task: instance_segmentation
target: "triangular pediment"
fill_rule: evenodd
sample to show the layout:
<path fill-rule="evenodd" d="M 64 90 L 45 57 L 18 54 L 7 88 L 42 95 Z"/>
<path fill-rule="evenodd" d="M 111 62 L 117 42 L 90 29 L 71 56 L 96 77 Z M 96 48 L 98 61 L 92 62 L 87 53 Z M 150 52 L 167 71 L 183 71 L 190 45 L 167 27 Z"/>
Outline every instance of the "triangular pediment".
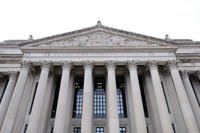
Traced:
<path fill-rule="evenodd" d="M 55 48 L 76 47 L 173 47 L 176 45 L 170 44 L 172 43 L 162 39 L 159 39 L 147 36 L 129 32 L 119 30 L 112 28 L 106 27 L 101 25 L 97 25 L 97 26 L 92 27 L 72 32 L 66 33 L 45 38 L 32 41 L 25 44 L 23 44 L 22 48 Z"/>

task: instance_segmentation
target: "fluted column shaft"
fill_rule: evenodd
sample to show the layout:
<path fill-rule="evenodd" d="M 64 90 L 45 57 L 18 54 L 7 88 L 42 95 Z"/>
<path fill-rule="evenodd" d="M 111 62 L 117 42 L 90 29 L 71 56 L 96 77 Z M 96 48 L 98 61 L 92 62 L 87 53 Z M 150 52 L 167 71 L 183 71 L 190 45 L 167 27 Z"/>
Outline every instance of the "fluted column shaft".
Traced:
<path fill-rule="evenodd" d="M 188 72 L 186 71 L 182 71 L 182 78 L 185 85 L 185 87 L 189 100 L 191 104 L 192 109 L 194 113 L 195 118 L 199 128 L 200 128 L 200 108 L 196 98 L 191 84 L 188 76 Z"/>
<path fill-rule="evenodd" d="M 149 65 L 151 77 L 152 78 L 153 90 L 155 96 L 155 100 L 157 106 L 161 125 L 162 133 L 173 133 L 172 125 L 171 124 L 170 120 L 170 116 L 168 112 L 167 105 L 164 95 L 164 93 L 162 87 L 160 78 L 157 66 L 155 62 L 150 62 Z"/>
<path fill-rule="evenodd" d="M 200 132 L 198 131 L 198 127 L 196 123 L 195 118 L 190 105 L 185 88 L 184 87 L 182 80 L 180 76 L 180 74 L 177 68 L 176 63 L 172 62 L 170 64 L 170 70 L 171 74 L 174 84 L 178 98 L 179 102 L 183 115 L 184 119 L 188 132 L 189 133 L 196 133 Z"/>
<path fill-rule="evenodd" d="M 119 133 L 119 120 L 118 111 L 117 94 L 116 82 L 115 67 L 115 63 L 111 61 L 109 62 L 107 62 L 107 82 L 108 86 L 107 91 L 107 111 L 108 127 L 108 133 Z"/>
<path fill-rule="evenodd" d="M 9 75 L 9 80 L 4 94 L 2 100 L 0 104 L 0 128 L 2 127 L 3 121 L 5 117 L 6 113 L 7 110 L 12 96 L 16 82 L 17 78 L 17 72 L 10 72 Z"/>
<path fill-rule="evenodd" d="M 91 62 L 85 62 L 84 65 L 84 79 L 83 96 L 83 103 L 82 112 L 81 129 L 81 133 L 92 133 L 93 119 L 93 88 L 91 87 L 93 87 L 92 83 L 93 85 L 92 73 L 93 67 L 93 63 Z"/>
<path fill-rule="evenodd" d="M 5 117 L 4 120 L 1 130 L 1 133 L 11 133 L 14 131 L 12 131 L 15 121 L 18 111 L 19 106 L 21 101 L 23 92 L 24 92 L 24 88 L 26 83 L 26 79 L 27 81 L 30 65 L 30 63 L 24 62 L 21 64 L 21 68 L 19 76 L 15 87 L 14 90 L 10 103 L 8 107 L 8 109 Z"/>
<path fill-rule="evenodd" d="M 32 112 L 30 116 L 30 119 L 28 127 L 27 133 L 40 133 L 38 132 L 39 128 L 42 128 L 40 124 L 40 119 L 41 115 L 40 115 L 43 110 L 42 111 L 44 96 L 45 98 L 45 92 L 47 84 L 48 77 L 50 68 L 50 64 L 45 62 L 46 63 L 43 63 L 41 72 L 39 80 L 37 89 L 34 102 L 33 105 Z"/>
<path fill-rule="evenodd" d="M 141 95 L 139 82 L 138 78 L 137 67 L 135 62 L 133 61 L 129 62 L 128 63 L 128 67 L 130 75 L 131 88 L 132 98 L 134 114 L 135 121 L 136 127 L 135 125 L 136 129 L 136 133 L 145 133 L 147 132 L 146 127 L 146 123 L 145 119 L 143 106 L 142 101 Z"/>
<path fill-rule="evenodd" d="M 70 117 L 70 111 L 66 110 L 68 109 L 70 105 L 66 105 L 70 102 L 68 102 L 69 94 L 72 94 L 68 91 L 73 91 L 69 89 L 70 69 L 71 71 L 71 62 L 65 62 L 63 66 L 62 75 L 60 86 L 60 88 L 58 100 L 56 115 L 54 127 L 54 133 L 65 133 L 69 132 L 69 127 L 70 123 L 69 123 L 71 118 Z"/>

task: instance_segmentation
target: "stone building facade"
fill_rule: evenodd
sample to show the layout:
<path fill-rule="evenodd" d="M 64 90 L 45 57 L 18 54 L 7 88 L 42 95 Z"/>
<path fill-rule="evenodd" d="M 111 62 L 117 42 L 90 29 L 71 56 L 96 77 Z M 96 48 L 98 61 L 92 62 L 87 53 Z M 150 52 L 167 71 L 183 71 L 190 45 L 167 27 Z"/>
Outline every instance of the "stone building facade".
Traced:
<path fill-rule="evenodd" d="M 40 39 L 16 40 L 11 40 L 0 43 L 0 125 L 1 133 L 200 133 L 200 110 L 199 106 L 200 102 L 200 42 L 183 39 L 175 40 L 167 38 L 161 39 L 148 36 L 125 31 L 105 26 L 99 22 L 94 26 L 71 32 L 56 35 Z"/>

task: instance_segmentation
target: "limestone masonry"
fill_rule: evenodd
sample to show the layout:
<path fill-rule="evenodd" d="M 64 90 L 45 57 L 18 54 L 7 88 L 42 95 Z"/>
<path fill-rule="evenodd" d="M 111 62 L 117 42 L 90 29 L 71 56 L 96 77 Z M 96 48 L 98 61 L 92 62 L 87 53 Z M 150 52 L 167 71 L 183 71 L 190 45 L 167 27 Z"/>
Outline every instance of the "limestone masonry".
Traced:
<path fill-rule="evenodd" d="M 97 25 L 79 30 L 74 31 L 38 39 L 33 39 L 32 35 L 26 40 L 9 40 L 0 42 L 0 133 L 200 133 L 200 41 L 195 41 L 187 39 L 171 39 L 167 36 L 163 39 L 153 37 L 125 31 L 105 26 L 99 20 Z"/>

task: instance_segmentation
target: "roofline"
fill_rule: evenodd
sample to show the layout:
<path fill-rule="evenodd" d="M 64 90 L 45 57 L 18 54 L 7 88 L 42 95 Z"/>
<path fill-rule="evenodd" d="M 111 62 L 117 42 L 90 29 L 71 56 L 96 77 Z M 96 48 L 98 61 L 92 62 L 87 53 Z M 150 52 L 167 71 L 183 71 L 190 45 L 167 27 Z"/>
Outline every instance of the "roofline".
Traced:
<path fill-rule="evenodd" d="M 176 46 L 180 45 L 181 44 L 172 41 L 159 38 L 146 35 L 136 33 L 128 31 L 122 30 L 115 28 L 110 27 L 102 25 L 98 25 L 97 23 L 97 25 L 81 29 L 72 31 L 59 34 L 54 35 L 41 38 L 26 42 L 25 42 L 18 44 L 18 45 L 22 47 L 26 45 L 26 44 L 37 43 L 41 41 L 44 41 L 50 39 L 55 39 L 55 38 L 64 36 L 68 35 L 72 35 L 76 33 L 79 33 L 84 32 L 90 30 L 94 30 L 100 28 L 107 30 L 111 30 L 115 32 L 120 32 L 131 36 L 135 35 L 133 36 L 147 38 L 152 40 L 159 41 L 164 42 L 162 43 L 172 44 Z"/>

